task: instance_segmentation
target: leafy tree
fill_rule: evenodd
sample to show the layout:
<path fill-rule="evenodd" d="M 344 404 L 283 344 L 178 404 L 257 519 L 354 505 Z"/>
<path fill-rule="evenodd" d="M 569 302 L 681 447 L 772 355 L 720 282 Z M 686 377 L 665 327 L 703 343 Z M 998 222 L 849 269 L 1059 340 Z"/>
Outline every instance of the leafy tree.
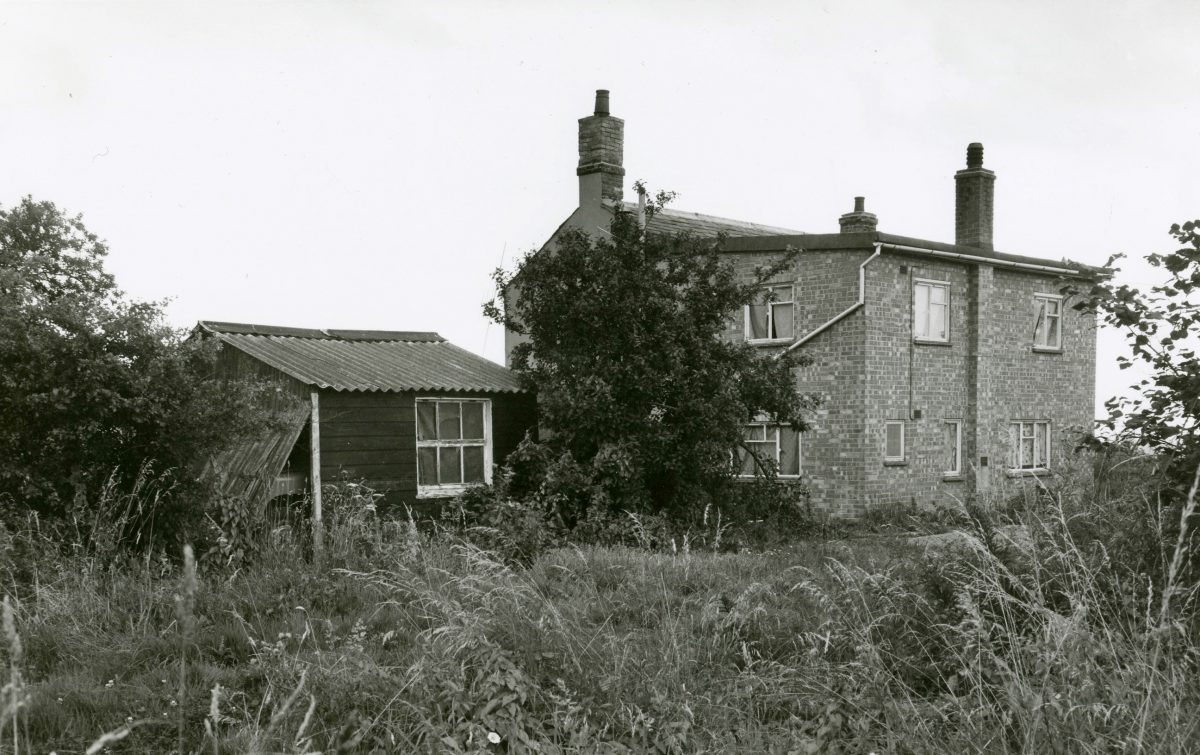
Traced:
<path fill-rule="evenodd" d="M 744 425 L 760 412 L 804 430 L 803 413 L 815 400 L 796 393 L 791 370 L 800 360 L 790 353 L 781 358 L 720 337 L 732 314 L 760 293 L 761 285 L 794 261 L 794 254 L 756 270 L 751 280 L 742 280 L 718 251 L 719 241 L 682 235 L 645 234 L 634 214 L 617 211 L 607 236 L 595 238 L 573 229 L 559 234 L 553 251 L 525 256 L 512 276 L 498 270 L 495 276 L 500 299 L 513 287 L 519 291 L 505 312 L 490 304 L 484 309 L 494 320 L 527 337 L 512 353 L 512 366 L 538 393 L 540 427 L 549 432 L 544 443 L 554 460 L 543 463 L 545 475 L 576 491 L 591 486 L 591 506 L 599 500 L 614 508 L 646 510 L 680 515 L 700 510 L 733 475 L 730 451 L 741 443 Z M 672 198 L 662 192 L 645 210 L 650 218 Z M 586 513 L 578 510 L 568 514 L 572 519 Z M 570 503 L 558 502 L 560 514 Z"/>
<path fill-rule="evenodd" d="M 108 247 L 85 227 L 80 216 L 67 216 L 52 203 L 25 198 L 15 207 L 0 210 L 0 509 L 10 513 L 31 509 L 54 521 L 79 516 L 103 497 L 135 489 L 148 467 L 155 475 L 172 474 L 172 482 L 131 525 L 171 533 L 195 524 L 205 489 L 198 476 L 203 461 L 226 444 L 263 427 L 271 418 L 259 408 L 254 389 L 227 386 L 215 377 L 215 346 L 191 341 L 165 324 L 160 303 L 128 301 L 102 266 Z"/>
<path fill-rule="evenodd" d="M 1111 398 L 1106 404 L 1111 416 L 1105 423 L 1122 440 L 1131 441 L 1160 455 L 1166 466 L 1168 486 L 1178 493 L 1185 493 L 1200 465 L 1200 359 L 1197 355 L 1200 331 L 1200 219 L 1171 226 L 1170 235 L 1182 246 L 1173 252 L 1148 255 L 1148 263 L 1167 272 L 1168 280 L 1144 293 L 1125 284 L 1116 285 L 1112 280 L 1099 280 L 1075 308 L 1098 312 L 1104 322 L 1126 334 L 1132 357 L 1118 357 L 1120 369 L 1125 369 L 1140 361 L 1150 374 L 1136 385 L 1137 395 Z M 1116 255 L 1107 262 L 1109 267 L 1122 255 Z"/>

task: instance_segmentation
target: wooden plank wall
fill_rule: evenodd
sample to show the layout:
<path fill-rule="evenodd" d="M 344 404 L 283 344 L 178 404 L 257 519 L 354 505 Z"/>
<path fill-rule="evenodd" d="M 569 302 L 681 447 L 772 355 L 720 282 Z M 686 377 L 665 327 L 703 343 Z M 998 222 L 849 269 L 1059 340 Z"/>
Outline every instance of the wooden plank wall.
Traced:
<path fill-rule="evenodd" d="M 352 480 L 364 480 L 386 494 L 388 504 L 413 504 L 416 499 L 416 460 L 415 393 L 359 393 L 324 390 L 320 394 L 321 412 L 321 442 L 322 478 L 328 484 L 345 476 Z M 472 398 L 491 398 L 492 405 L 493 459 L 500 464 L 530 430 L 536 434 L 536 412 L 534 398 L 526 394 L 500 394 L 449 392 L 420 392 L 421 397 Z"/>

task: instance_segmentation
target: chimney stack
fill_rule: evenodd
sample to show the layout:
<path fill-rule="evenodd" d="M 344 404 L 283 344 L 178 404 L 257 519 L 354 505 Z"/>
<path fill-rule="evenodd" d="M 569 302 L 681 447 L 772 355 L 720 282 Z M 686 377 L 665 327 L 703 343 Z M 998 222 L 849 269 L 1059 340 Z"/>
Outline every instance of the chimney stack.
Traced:
<path fill-rule="evenodd" d="M 595 205 L 605 200 L 619 202 L 623 196 L 623 137 L 624 121 L 609 114 L 609 90 L 597 90 L 593 115 L 579 119 L 579 161 L 577 171 L 579 179 L 579 206 Z"/>
<path fill-rule="evenodd" d="M 839 220 L 841 229 L 840 233 L 846 234 L 851 233 L 874 233 L 877 228 L 878 220 L 876 215 L 865 211 L 865 197 L 855 197 L 854 211 L 841 216 Z"/>
<path fill-rule="evenodd" d="M 993 242 L 994 189 L 995 173 L 983 168 L 983 144 L 971 143 L 967 150 L 967 168 L 956 172 L 955 243 L 959 245 L 970 246 L 990 251 L 994 249 Z"/>

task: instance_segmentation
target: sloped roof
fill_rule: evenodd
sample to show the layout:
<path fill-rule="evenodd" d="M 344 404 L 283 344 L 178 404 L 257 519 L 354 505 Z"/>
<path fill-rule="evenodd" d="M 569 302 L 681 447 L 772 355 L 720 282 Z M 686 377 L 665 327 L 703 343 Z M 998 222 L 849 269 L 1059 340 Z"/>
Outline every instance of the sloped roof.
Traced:
<path fill-rule="evenodd" d="M 804 233 L 800 231 L 745 221 L 670 209 L 663 209 L 654 214 L 647 224 L 647 231 L 661 233 L 689 233 L 703 237 L 711 237 L 723 233 L 733 236 L 763 236 L 796 235 Z M 622 202 L 622 207 L 626 212 L 636 213 L 638 209 L 637 203 Z"/>
<path fill-rule="evenodd" d="M 429 332 L 306 329 L 209 321 L 200 321 L 195 330 L 214 337 L 308 385 L 341 391 L 388 392 L 429 390 L 436 391 L 521 392 L 525 390 L 514 373 L 498 364 L 453 345 L 437 334 Z"/>

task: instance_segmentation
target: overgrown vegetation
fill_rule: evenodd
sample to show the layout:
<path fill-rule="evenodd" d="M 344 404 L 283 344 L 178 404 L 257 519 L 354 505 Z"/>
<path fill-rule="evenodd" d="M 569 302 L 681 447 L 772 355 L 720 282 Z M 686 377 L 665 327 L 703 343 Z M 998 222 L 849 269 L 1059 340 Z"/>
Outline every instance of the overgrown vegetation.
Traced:
<path fill-rule="evenodd" d="M 212 557 L 195 567 L 152 555 L 110 568 L 84 550 L 68 556 L 43 544 L 35 526 L 3 534 L 4 551 L 31 554 L 23 570 L 6 572 L 6 648 L 0 741 L 15 742 L 19 752 L 81 752 L 105 733 L 104 746 L 115 752 L 594 752 L 1187 753 L 1200 746 L 1200 651 L 1197 597 L 1175 569 L 1150 578 L 1122 539 L 1147 538 L 1170 564 L 1182 544 L 1164 541 L 1150 518 L 1111 519 L 1145 492 L 1148 482 L 1130 467 L 1106 463 L 1107 476 L 1054 492 L 1048 504 L 958 514 L 963 530 L 953 538 L 817 540 L 764 552 L 714 553 L 715 522 L 683 539 L 645 537 L 653 528 L 632 518 L 608 523 L 626 545 L 531 548 L 523 564 L 511 563 L 441 528 L 377 519 L 372 491 L 348 484 L 326 492 L 339 511 L 329 519 L 323 568 L 304 560 L 303 536 L 282 523 L 265 534 L 256 561 L 237 570 Z"/>
<path fill-rule="evenodd" d="M 42 526 L 71 526 L 100 517 L 115 522 L 108 514 L 86 509 L 90 503 L 114 500 L 113 492 L 130 494 L 149 478 L 156 479 L 157 496 L 133 495 L 142 507 L 129 510 L 120 537 L 132 543 L 154 537 L 177 543 L 202 535 L 204 505 L 211 497 L 198 475 L 205 460 L 229 443 L 263 428 L 271 419 L 260 407 L 259 387 L 216 380 L 214 345 L 190 341 L 164 323 L 160 303 L 127 300 L 103 266 L 108 247 L 76 217 L 68 216 L 51 203 L 24 198 L 17 206 L 0 210 L 0 460 L 0 518 L 12 524 L 32 509 L 42 517 Z"/>
<path fill-rule="evenodd" d="M 745 424 L 761 413 L 798 430 L 804 429 L 804 410 L 815 402 L 796 392 L 791 370 L 799 358 L 786 353 L 780 360 L 743 342 L 721 338 L 730 316 L 763 292 L 761 286 L 796 260 L 787 254 L 743 280 L 718 250 L 719 241 L 682 235 L 646 234 L 635 214 L 617 210 L 608 234 L 597 238 L 573 229 L 559 233 L 551 250 L 526 256 L 512 275 L 496 272 L 497 296 L 506 306 L 487 305 L 486 313 L 526 339 L 512 350 L 512 366 L 537 392 L 540 424 L 544 433 L 541 467 L 563 493 L 558 501 L 545 501 L 567 527 L 588 518 L 594 508 L 609 514 L 626 511 L 692 518 L 726 493 L 733 472 L 730 451 L 742 443 Z M 645 207 L 650 219 L 672 198 L 662 192 Z"/>

